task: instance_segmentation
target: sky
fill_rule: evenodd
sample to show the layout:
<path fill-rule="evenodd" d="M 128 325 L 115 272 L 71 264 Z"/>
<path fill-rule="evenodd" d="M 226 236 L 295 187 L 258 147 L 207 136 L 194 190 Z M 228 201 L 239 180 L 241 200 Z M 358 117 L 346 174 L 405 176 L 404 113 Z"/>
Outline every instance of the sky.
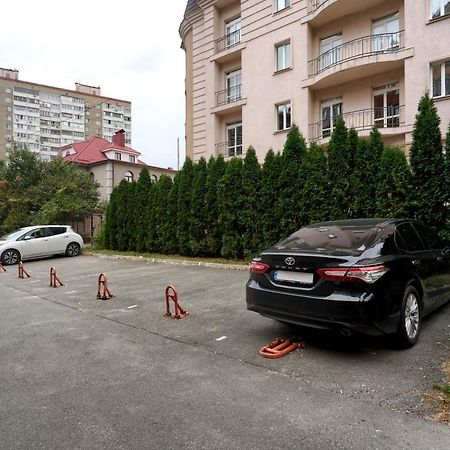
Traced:
<path fill-rule="evenodd" d="M 186 0 L 155 1 L 133 0 L 74 0 L 70 1 L 52 0 L 22 0 L 14 2 L 2 2 L 2 25 L 0 29 L 0 67 L 19 70 L 19 79 L 74 90 L 76 82 L 101 87 L 101 95 L 132 102 L 132 147 L 142 153 L 141 159 L 149 165 L 177 168 L 177 137 L 180 141 L 180 167 L 185 159 L 184 128 L 185 115 L 184 104 L 185 52 L 180 48 L 181 42 L 178 31 L 186 5 Z"/>

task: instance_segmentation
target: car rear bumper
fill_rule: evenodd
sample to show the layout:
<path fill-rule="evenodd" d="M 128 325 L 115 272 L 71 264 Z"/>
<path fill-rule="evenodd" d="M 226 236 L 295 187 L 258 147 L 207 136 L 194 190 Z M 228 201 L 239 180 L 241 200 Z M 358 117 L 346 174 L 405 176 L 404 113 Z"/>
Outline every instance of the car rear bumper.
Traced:
<path fill-rule="evenodd" d="M 373 294 L 357 292 L 353 293 L 344 291 L 335 293 L 327 298 L 321 298 L 305 295 L 291 294 L 262 288 L 255 279 L 250 279 L 246 288 L 246 295 L 247 309 L 258 313 L 264 316 L 281 321 L 303 326 L 327 330 L 338 329 L 346 329 L 370 335 L 380 335 L 392 333 L 396 331 L 399 318 L 399 313 L 384 317 Z"/>

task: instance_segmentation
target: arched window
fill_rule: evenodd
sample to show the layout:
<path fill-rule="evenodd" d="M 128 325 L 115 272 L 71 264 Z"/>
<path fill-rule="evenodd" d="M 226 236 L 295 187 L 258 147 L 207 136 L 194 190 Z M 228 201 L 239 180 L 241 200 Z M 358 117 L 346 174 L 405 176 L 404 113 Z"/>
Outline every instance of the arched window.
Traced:
<path fill-rule="evenodd" d="M 132 182 L 134 177 L 133 178 L 133 173 L 131 171 L 127 171 L 125 174 L 124 179 L 129 182 Z"/>
<path fill-rule="evenodd" d="M 70 151 L 67 151 L 65 155 L 66 157 L 69 156 L 70 156 Z"/>
<path fill-rule="evenodd" d="M 158 177 L 154 174 L 153 174 L 150 176 L 153 182 L 154 182 L 158 181 Z"/>

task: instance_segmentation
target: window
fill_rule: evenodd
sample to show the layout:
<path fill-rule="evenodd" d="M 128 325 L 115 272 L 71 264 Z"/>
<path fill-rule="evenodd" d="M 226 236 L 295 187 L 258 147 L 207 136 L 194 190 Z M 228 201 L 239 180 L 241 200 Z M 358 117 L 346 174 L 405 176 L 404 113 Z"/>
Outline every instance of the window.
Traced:
<path fill-rule="evenodd" d="M 432 92 L 433 97 L 439 97 L 446 96 L 450 95 L 450 60 L 440 63 L 432 64 L 431 68 L 432 72 Z"/>
<path fill-rule="evenodd" d="M 290 6 L 290 0 L 275 0 L 275 11 L 280 11 Z"/>
<path fill-rule="evenodd" d="M 281 44 L 276 45 L 276 71 L 280 71 L 291 67 L 292 61 L 291 42 L 286 42 Z"/>
<path fill-rule="evenodd" d="M 431 19 L 435 19 L 446 15 L 450 15 L 450 0 L 431 0 L 430 8 L 431 18 Z"/>
<path fill-rule="evenodd" d="M 136 160 L 135 156 L 131 156 L 130 154 L 129 158 L 129 162 L 131 163 L 135 163 L 136 161 Z"/>
<path fill-rule="evenodd" d="M 226 24 L 226 47 L 228 48 L 240 43 L 241 18 L 239 17 L 227 23 Z"/>
<path fill-rule="evenodd" d="M 133 182 L 133 173 L 129 171 L 128 170 L 125 174 L 124 179 L 128 182 Z"/>
<path fill-rule="evenodd" d="M 277 131 L 288 129 L 291 127 L 291 103 L 289 102 L 287 103 L 281 104 L 276 106 L 277 122 Z"/>
<path fill-rule="evenodd" d="M 394 14 L 377 20 L 373 22 L 372 33 L 372 51 L 379 52 L 391 50 L 399 48 L 400 44 L 400 29 L 399 14 L 398 12 Z"/>
<path fill-rule="evenodd" d="M 338 34 L 320 40 L 320 48 L 319 69 L 323 70 L 335 64 L 339 63 L 342 59 L 342 34 Z"/>
<path fill-rule="evenodd" d="M 242 123 L 235 123 L 227 125 L 227 156 L 234 156 L 242 154 Z"/>
<path fill-rule="evenodd" d="M 410 223 L 404 223 L 397 226 L 397 232 L 395 237 L 398 247 L 404 250 L 411 252 L 419 251 L 424 249 L 422 242 L 417 233 L 411 225 Z"/>
<path fill-rule="evenodd" d="M 115 152 L 115 159 L 119 161 L 121 161 L 121 153 L 117 152 Z"/>
<path fill-rule="evenodd" d="M 381 128 L 398 127 L 400 123 L 400 117 L 399 92 L 398 83 L 385 86 L 374 89 L 373 95 L 374 111 L 374 123 L 377 128 Z"/>
<path fill-rule="evenodd" d="M 228 73 L 226 76 L 226 87 L 227 103 L 234 102 L 241 99 L 241 89 L 242 77 L 240 69 Z"/>
<path fill-rule="evenodd" d="M 337 99 L 329 100 L 323 102 L 321 106 L 321 119 L 322 137 L 325 138 L 330 136 L 336 124 L 337 118 L 342 115 L 343 110 L 343 106 L 342 99 L 341 98 Z"/>

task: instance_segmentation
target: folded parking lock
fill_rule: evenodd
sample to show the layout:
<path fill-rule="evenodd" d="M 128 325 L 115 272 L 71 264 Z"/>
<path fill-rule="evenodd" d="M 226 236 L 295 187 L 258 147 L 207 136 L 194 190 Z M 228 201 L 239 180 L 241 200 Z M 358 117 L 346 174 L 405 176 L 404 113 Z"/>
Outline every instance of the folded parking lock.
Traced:
<path fill-rule="evenodd" d="M 30 276 L 26 271 L 24 268 L 24 265 L 22 261 L 20 261 L 18 265 L 18 277 L 23 279 L 23 278 L 27 277 L 28 279 Z"/>
<path fill-rule="evenodd" d="M 97 297 L 98 299 L 105 300 L 111 299 L 113 296 L 109 290 L 107 284 L 107 277 L 105 273 L 101 273 L 98 278 L 98 282 Z"/>
<path fill-rule="evenodd" d="M 0 273 L 2 272 L 6 272 L 6 268 L 3 266 L 1 262 L 0 263 Z"/>
<path fill-rule="evenodd" d="M 55 267 L 52 267 L 50 270 L 50 287 L 54 287 L 55 289 L 58 285 L 60 286 L 64 286 L 64 285 L 57 276 Z"/>
<path fill-rule="evenodd" d="M 264 346 L 259 349 L 259 355 L 265 358 L 276 359 L 281 357 L 299 348 L 304 348 L 305 345 L 303 341 L 300 340 L 296 337 L 292 337 L 284 339 L 282 338 L 277 338 L 268 345 Z"/>

